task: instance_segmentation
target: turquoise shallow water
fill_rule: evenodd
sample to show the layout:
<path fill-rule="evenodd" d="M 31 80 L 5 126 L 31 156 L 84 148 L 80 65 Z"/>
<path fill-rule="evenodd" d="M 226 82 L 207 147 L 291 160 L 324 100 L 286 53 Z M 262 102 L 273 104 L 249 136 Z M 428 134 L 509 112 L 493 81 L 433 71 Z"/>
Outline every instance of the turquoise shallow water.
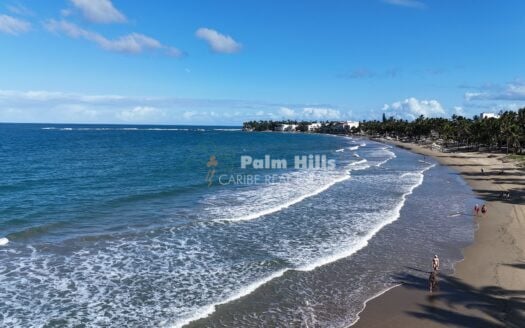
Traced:
<path fill-rule="evenodd" d="M 393 284 L 390 274 L 406 265 L 418 265 L 433 252 L 445 253 L 444 264 L 450 269 L 453 262 L 461 257 L 459 250 L 471 240 L 473 226 L 468 212 L 474 199 L 468 187 L 450 170 L 405 151 L 366 140 L 318 135 L 263 133 L 245 133 L 236 128 L 213 127 L 55 125 L 27 125 L 1 124 L 0 129 L 0 237 L 8 238 L 9 244 L 0 247 L 0 298 L 8 300 L 0 305 L 0 322 L 7 326 L 178 326 L 203 317 L 208 318 L 193 324 L 199 326 L 285 326 L 291 323 L 298 325 L 343 326 L 351 323 L 367 298 Z M 241 155 L 262 158 L 266 155 L 292 163 L 295 156 L 307 156 L 311 154 L 323 156 L 336 162 L 334 170 L 259 169 L 239 167 Z M 243 184 L 221 183 L 237 175 L 260 176 L 260 182 L 270 176 L 272 183 Z M 419 243 L 429 229 L 436 232 L 423 249 Z M 211 186 L 205 181 L 210 168 L 215 168 Z M 217 156 L 217 167 L 207 167 L 211 155 Z M 383 262 L 393 256 L 400 259 L 387 266 Z"/>

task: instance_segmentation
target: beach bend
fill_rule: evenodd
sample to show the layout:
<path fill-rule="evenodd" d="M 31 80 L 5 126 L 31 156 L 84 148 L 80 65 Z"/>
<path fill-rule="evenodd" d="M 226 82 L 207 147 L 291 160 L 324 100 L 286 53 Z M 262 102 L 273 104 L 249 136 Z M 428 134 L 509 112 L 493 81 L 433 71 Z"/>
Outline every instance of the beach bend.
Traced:
<path fill-rule="evenodd" d="M 392 141 L 385 141 L 405 149 L 434 158 L 443 165 L 447 165 L 457 170 L 486 205 L 486 212 L 474 216 L 479 228 L 476 232 L 474 243 L 463 250 L 464 260 L 456 264 L 454 274 L 450 276 L 440 274 L 440 291 L 429 296 L 428 285 L 428 272 L 411 270 L 402 273 L 402 285 L 391 290 L 368 302 L 358 321 L 352 327 L 525 327 L 525 172 L 513 163 L 503 161 L 504 155 L 490 155 L 483 153 L 443 153 L 431 150 L 415 144 Z"/>

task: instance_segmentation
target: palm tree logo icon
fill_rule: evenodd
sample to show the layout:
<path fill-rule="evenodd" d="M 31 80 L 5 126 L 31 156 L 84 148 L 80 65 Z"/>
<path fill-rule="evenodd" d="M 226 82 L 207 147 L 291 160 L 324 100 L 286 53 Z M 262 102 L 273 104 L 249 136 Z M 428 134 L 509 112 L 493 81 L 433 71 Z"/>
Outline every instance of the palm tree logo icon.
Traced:
<path fill-rule="evenodd" d="M 207 162 L 208 172 L 205 179 L 208 183 L 208 187 L 210 187 L 213 183 L 213 178 L 215 174 L 215 168 L 217 167 L 218 163 L 218 162 L 215 155 L 211 155 L 209 161 Z"/>

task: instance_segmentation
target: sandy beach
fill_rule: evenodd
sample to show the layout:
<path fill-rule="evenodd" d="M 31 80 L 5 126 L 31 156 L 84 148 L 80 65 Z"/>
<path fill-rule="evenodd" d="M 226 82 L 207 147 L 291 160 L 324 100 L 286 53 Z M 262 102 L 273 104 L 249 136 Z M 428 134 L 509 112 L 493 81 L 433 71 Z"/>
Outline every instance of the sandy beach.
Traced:
<path fill-rule="evenodd" d="M 382 140 L 383 141 L 425 156 L 431 156 L 443 165 L 450 166 L 459 172 L 489 209 L 486 214 L 474 217 L 480 228 L 476 231 L 474 243 L 463 251 L 465 259 L 456 264 L 454 275 L 439 274 L 439 291 L 431 295 L 428 290 L 428 276 L 431 269 L 431 259 L 426 263 L 422 263 L 420 268 L 407 268 L 406 272 L 393 273 L 402 285 L 391 290 L 368 302 L 358 321 L 353 327 L 525 327 L 525 172 L 513 163 L 503 161 L 504 155 L 481 153 L 443 153 L 413 144 Z M 500 193 L 510 191 L 511 199 L 501 199 Z"/>

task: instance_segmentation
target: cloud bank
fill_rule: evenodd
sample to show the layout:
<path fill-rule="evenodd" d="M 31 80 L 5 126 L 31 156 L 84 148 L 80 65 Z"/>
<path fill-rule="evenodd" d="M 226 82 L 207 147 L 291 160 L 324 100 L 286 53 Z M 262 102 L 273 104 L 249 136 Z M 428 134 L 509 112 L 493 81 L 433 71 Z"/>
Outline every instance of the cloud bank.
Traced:
<path fill-rule="evenodd" d="M 465 92 L 465 100 L 469 101 L 478 100 L 497 100 L 520 101 L 525 101 L 525 83 L 518 81 L 514 81 L 516 82 L 509 83 L 503 86 L 497 85 L 492 85 L 486 86 L 474 92 Z"/>
<path fill-rule="evenodd" d="M 419 100 L 413 97 L 406 99 L 402 101 L 395 102 L 391 104 L 385 104 L 383 107 L 383 111 L 387 112 L 387 116 L 393 116 L 398 118 L 409 119 L 414 119 L 422 115 L 426 117 L 437 117 L 444 116 L 446 113 L 444 109 L 440 103 L 436 100 Z"/>
<path fill-rule="evenodd" d="M 167 97 L 138 97 L 115 95 L 91 95 L 76 93 L 55 92 L 47 91 L 24 91 L 0 90 L 0 122 L 71 123 L 128 123 L 161 124 L 176 124 L 239 125 L 246 121 L 256 119 L 295 119 L 322 120 L 341 119 L 345 116 L 338 110 L 326 105 L 279 104 L 254 101 L 219 99 L 194 99 Z"/>

